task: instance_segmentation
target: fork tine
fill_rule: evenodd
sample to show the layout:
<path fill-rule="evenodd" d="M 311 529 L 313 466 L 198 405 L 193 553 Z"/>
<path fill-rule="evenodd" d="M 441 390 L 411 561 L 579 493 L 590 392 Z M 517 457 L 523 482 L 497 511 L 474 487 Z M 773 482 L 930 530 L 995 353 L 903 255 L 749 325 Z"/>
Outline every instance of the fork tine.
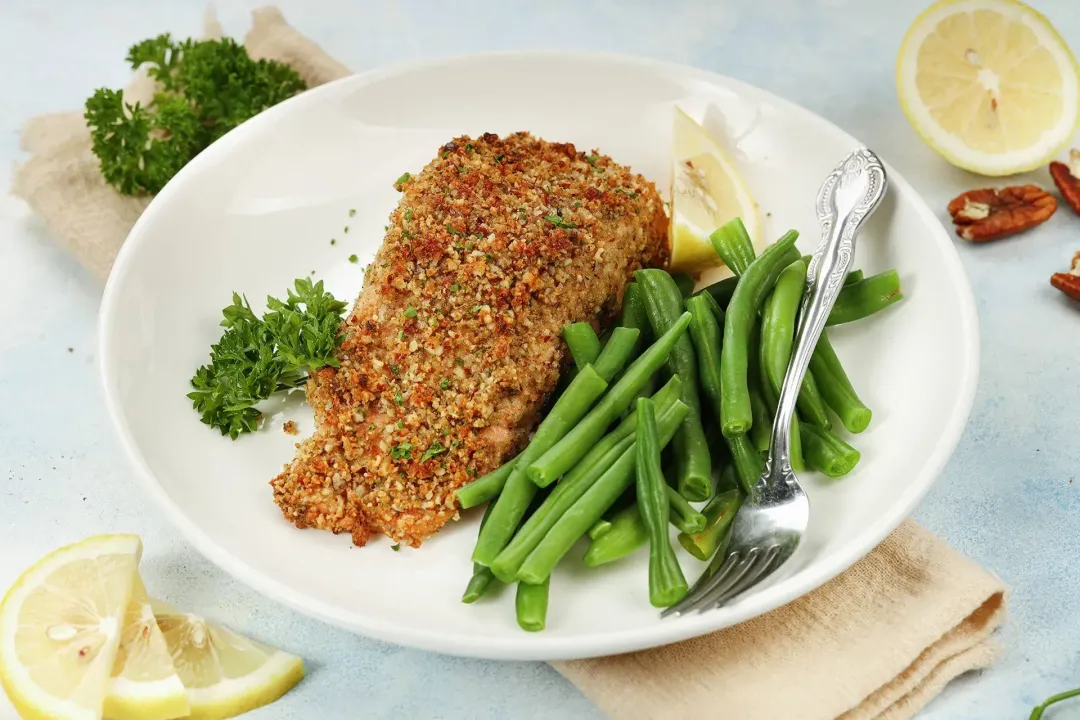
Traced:
<path fill-rule="evenodd" d="M 732 551 L 726 558 L 724 562 L 716 572 L 710 575 L 707 571 L 700 576 L 685 598 L 675 605 L 665 609 L 661 613 L 662 618 L 674 615 L 679 615 L 690 609 L 728 575 L 738 563 L 740 556 L 738 551 Z"/>
<path fill-rule="evenodd" d="M 779 545 L 772 545 L 764 554 L 759 562 L 739 580 L 731 584 L 724 590 L 716 595 L 710 604 L 702 607 L 701 611 L 715 608 L 727 603 L 747 590 L 757 585 L 775 571 L 774 562 L 780 551 Z"/>
<path fill-rule="evenodd" d="M 708 592 L 691 606 L 687 611 L 694 610 L 702 610 L 714 607 L 715 599 L 726 593 L 728 589 L 739 584 L 741 580 L 754 565 L 759 553 L 759 548 L 754 547 L 746 551 L 745 555 L 738 565 L 727 577 L 712 585 Z"/>

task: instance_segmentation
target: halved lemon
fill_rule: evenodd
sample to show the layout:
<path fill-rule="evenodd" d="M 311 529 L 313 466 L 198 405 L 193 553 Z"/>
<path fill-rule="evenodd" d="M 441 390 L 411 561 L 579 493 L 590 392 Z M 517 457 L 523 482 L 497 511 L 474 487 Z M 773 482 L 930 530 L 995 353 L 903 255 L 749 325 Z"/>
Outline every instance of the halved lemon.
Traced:
<path fill-rule="evenodd" d="M 108 683 L 120 643 L 125 615 L 131 599 L 142 547 L 137 535 L 105 535 L 92 537 L 51 553 L 21 575 L 0 604 L 0 682 L 20 714 L 27 718 L 96 719 L 101 717 Z"/>
<path fill-rule="evenodd" d="M 1050 161 L 1071 138 L 1080 120 L 1080 73 L 1068 46 L 1045 17 L 1017 0 L 939 0 L 918 17 L 904 38 L 897 61 L 896 80 L 901 104 L 912 125 L 927 143 L 954 165 L 985 175 L 999 176 L 1033 169 Z"/>
<path fill-rule="evenodd" d="M 176 672 L 163 635 L 157 624 L 151 605 L 141 578 L 136 575 L 132 598 L 125 616 L 119 649 L 113 668 L 104 707 L 105 716 L 113 720 L 169 720 L 186 716 L 190 710 L 184 685 Z"/>
<path fill-rule="evenodd" d="M 693 273 L 723 264 L 708 238 L 712 232 L 736 217 L 741 217 L 753 241 L 757 243 L 761 235 L 757 207 L 735 166 L 705 129 L 677 106 L 674 115 L 672 158 L 672 209 L 670 230 L 671 244 L 671 271 Z"/>
<path fill-rule="evenodd" d="M 303 662 L 300 658 L 251 640 L 220 626 L 213 625 L 197 615 L 182 612 L 156 600 L 150 601 L 171 656 L 174 667 L 187 691 L 191 719 L 214 720 L 232 717 L 273 702 L 294 687 L 304 676 Z"/>

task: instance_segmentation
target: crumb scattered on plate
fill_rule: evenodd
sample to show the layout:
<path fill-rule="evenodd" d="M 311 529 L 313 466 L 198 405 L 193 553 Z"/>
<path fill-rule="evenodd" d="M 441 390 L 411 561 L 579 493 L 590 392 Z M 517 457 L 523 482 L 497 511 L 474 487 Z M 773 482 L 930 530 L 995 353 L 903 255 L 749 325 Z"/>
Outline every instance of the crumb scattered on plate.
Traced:
<path fill-rule="evenodd" d="M 283 423 L 283 431 L 288 434 L 293 435 L 299 434 L 298 426 L 294 421 L 290 420 Z"/>

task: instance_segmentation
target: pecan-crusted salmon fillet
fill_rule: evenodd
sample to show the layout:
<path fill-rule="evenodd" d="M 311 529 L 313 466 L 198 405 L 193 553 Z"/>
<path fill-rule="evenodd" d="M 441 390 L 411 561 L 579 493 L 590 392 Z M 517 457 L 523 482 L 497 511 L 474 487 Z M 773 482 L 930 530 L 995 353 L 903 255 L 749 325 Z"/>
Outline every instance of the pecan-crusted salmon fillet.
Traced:
<path fill-rule="evenodd" d="M 271 484 L 284 516 L 296 525 L 350 533 L 358 546 L 376 532 L 416 546 L 457 514 L 455 491 L 469 480 L 491 471 L 523 445 L 548 394 L 555 388 L 566 354 L 560 328 L 569 322 L 598 320 L 618 309 L 625 285 L 634 270 L 661 260 L 666 251 L 667 220 L 655 185 L 604 156 L 579 152 L 573 145 L 547 142 L 520 132 L 509 136 L 460 137 L 447 144 L 418 176 L 402 176 L 397 185 L 404 195 L 391 217 L 385 240 L 365 275 L 364 287 L 344 325 L 344 340 L 337 354 L 341 367 L 320 369 L 308 382 L 308 397 L 315 411 L 316 432 L 299 445 L 295 458 Z"/>

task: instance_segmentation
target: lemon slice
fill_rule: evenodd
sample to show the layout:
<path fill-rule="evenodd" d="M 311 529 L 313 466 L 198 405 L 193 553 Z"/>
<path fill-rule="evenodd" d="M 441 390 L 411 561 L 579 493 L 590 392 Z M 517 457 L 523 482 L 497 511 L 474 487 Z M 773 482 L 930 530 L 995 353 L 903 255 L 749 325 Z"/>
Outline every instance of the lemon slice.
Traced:
<path fill-rule="evenodd" d="M 100 719 L 108 683 L 118 650 L 125 613 L 131 599 L 142 547 L 138 537 L 131 535 L 99 535 L 51 553 L 21 575 L 0 604 L 0 680 L 11 701 L 24 718 Z"/>
<path fill-rule="evenodd" d="M 114 720 L 169 720 L 189 715 L 189 707 L 186 691 L 175 669 L 163 635 L 158 626 L 141 578 L 136 575 L 131 602 L 126 612 L 119 649 L 113 668 L 104 707 L 105 716 Z"/>
<path fill-rule="evenodd" d="M 940 0 L 921 14 L 907 32 L 898 57 L 896 79 L 901 105 L 917 132 L 933 148 L 954 165 L 985 175 L 998 176 L 1031 170 L 1050 161 L 1071 138 L 1080 119 L 1080 80 L 1076 62 L 1068 47 L 1046 18 L 1017 0 Z"/>
<path fill-rule="evenodd" d="M 213 625 L 196 615 L 182 612 L 156 600 L 151 600 L 152 607 L 172 658 L 173 664 L 187 692 L 191 718 L 203 720 L 230 718 L 275 701 L 297 684 L 304 676 L 303 664 L 300 658 L 251 640 L 220 626 Z"/>
<path fill-rule="evenodd" d="M 723 264 L 709 240 L 709 235 L 716 229 L 736 217 L 741 217 L 753 241 L 757 242 L 761 235 L 757 207 L 734 165 L 704 128 L 676 106 L 674 116 L 672 159 L 672 208 L 670 232 L 671 242 L 671 271 L 693 273 Z"/>

